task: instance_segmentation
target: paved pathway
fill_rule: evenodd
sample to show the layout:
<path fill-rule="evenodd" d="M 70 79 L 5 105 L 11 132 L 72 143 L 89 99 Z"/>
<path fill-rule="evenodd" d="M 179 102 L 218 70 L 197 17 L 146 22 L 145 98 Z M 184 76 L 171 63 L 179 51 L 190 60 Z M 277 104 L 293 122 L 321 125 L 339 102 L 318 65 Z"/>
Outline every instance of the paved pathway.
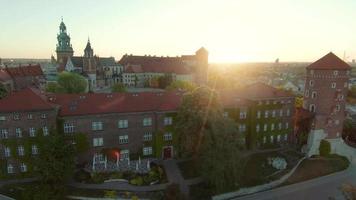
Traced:
<path fill-rule="evenodd" d="M 170 159 L 171 160 L 167 160 L 163 161 L 163 165 L 166 171 L 167 177 L 170 183 L 174 183 L 179 184 L 180 188 L 180 191 L 187 197 L 189 197 L 189 186 L 185 180 L 184 179 L 178 167 L 177 162 L 176 160 Z"/>
<path fill-rule="evenodd" d="M 15 200 L 15 199 L 5 196 L 0 194 L 0 200 Z"/>
<path fill-rule="evenodd" d="M 347 170 L 307 181 L 294 184 L 259 193 L 238 198 L 233 199 L 240 200 L 280 200 L 284 199 L 293 200 L 301 200 L 299 199 L 308 200 L 326 200 L 331 197 L 336 199 L 334 200 L 344 200 L 340 189 L 341 185 L 347 183 L 356 184 L 356 166 L 350 166 Z"/>

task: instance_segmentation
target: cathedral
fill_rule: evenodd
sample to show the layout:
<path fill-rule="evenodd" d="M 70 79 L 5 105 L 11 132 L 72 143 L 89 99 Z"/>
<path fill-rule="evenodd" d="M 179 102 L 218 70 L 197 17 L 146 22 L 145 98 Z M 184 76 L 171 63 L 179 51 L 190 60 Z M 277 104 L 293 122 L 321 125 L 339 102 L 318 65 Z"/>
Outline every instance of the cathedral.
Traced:
<path fill-rule="evenodd" d="M 88 81 L 89 90 L 92 91 L 96 90 L 98 88 L 102 88 L 107 86 L 111 86 L 115 83 L 121 82 L 120 74 L 122 73 L 123 69 L 122 65 L 118 64 L 113 57 L 100 57 L 95 55 L 89 39 L 87 43 L 82 56 L 74 56 L 74 51 L 70 41 L 71 39 L 67 31 L 66 26 L 62 20 L 59 27 L 59 33 L 57 36 L 57 41 L 56 52 L 57 56 L 56 60 L 58 73 L 59 72 L 65 71 L 78 73 L 84 76 Z"/>

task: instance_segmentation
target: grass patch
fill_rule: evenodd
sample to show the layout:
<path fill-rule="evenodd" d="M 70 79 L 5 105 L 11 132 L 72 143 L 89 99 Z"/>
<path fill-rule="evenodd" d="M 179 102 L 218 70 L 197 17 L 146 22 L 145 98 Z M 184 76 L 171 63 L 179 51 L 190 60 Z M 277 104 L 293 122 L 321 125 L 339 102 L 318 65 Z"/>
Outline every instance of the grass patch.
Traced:
<path fill-rule="evenodd" d="M 346 157 L 333 154 L 329 156 L 325 157 L 316 157 L 309 159 L 304 160 L 299 166 L 294 173 L 285 183 L 285 185 L 291 184 L 304 181 L 315 178 L 333 173 L 344 170 L 349 166 L 349 162 Z"/>
<path fill-rule="evenodd" d="M 186 160 L 188 161 L 183 161 L 178 163 L 178 166 L 181 172 L 184 179 L 189 179 L 199 177 L 200 175 L 199 176 L 198 164 L 192 160 Z"/>

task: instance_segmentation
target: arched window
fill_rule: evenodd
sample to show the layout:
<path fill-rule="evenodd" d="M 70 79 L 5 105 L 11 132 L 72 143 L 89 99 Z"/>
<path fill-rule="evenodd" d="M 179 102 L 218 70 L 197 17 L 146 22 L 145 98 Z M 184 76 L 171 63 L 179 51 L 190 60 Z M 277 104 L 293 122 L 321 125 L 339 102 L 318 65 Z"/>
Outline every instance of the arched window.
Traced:
<path fill-rule="evenodd" d="M 309 107 L 309 111 L 311 112 L 315 112 L 315 108 L 316 109 L 314 104 L 311 104 Z"/>
<path fill-rule="evenodd" d="M 316 98 L 317 93 L 314 91 L 312 93 L 312 98 Z"/>

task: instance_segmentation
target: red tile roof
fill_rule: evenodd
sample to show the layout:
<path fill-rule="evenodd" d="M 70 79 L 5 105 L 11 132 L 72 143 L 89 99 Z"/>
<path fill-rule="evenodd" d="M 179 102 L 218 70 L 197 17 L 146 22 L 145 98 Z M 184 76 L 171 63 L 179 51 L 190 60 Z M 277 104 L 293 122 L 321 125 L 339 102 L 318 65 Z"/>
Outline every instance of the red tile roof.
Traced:
<path fill-rule="evenodd" d="M 270 98 L 289 97 L 293 97 L 294 95 L 290 93 L 283 90 L 280 90 L 278 89 L 263 83 L 258 82 L 247 86 L 245 87 L 240 91 L 242 96 L 243 95 L 246 96 L 246 97 L 251 99 Z"/>
<path fill-rule="evenodd" d="M 11 80 L 11 76 L 9 75 L 5 69 L 0 69 L 0 81 L 5 81 L 3 82 Z"/>
<path fill-rule="evenodd" d="M 59 113 L 60 116 L 72 116 L 85 115 L 109 113 L 128 113 L 133 112 L 164 111 L 173 111 L 177 110 L 181 102 L 182 93 L 174 92 L 166 92 L 162 93 L 152 92 L 143 92 L 141 93 L 117 93 L 107 94 L 99 93 L 77 94 L 56 94 L 54 99 L 53 99 L 52 103 L 59 105 L 61 107 Z"/>
<path fill-rule="evenodd" d="M 46 98 L 39 90 L 31 88 L 28 88 L 15 92 L 10 93 L 8 96 L 3 99 L 0 100 L 0 112 L 15 112 L 28 111 L 45 110 L 49 110 L 54 108 L 55 107 L 48 102 L 47 102 Z"/>
<path fill-rule="evenodd" d="M 331 69 L 340 70 L 347 70 L 352 68 L 348 65 L 348 64 L 331 52 L 329 53 L 315 62 L 311 64 L 306 68 L 308 69 L 312 69 L 329 70 L 333 70 Z"/>
<path fill-rule="evenodd" d="M 9 74 L 11 77 L 26 76 L 43 76 L 43 72 L 40 66 L 40 65 L 36 64 L 38 65 L 30 65 L 15 67 L 8 67 L 5 69 Z"/>

